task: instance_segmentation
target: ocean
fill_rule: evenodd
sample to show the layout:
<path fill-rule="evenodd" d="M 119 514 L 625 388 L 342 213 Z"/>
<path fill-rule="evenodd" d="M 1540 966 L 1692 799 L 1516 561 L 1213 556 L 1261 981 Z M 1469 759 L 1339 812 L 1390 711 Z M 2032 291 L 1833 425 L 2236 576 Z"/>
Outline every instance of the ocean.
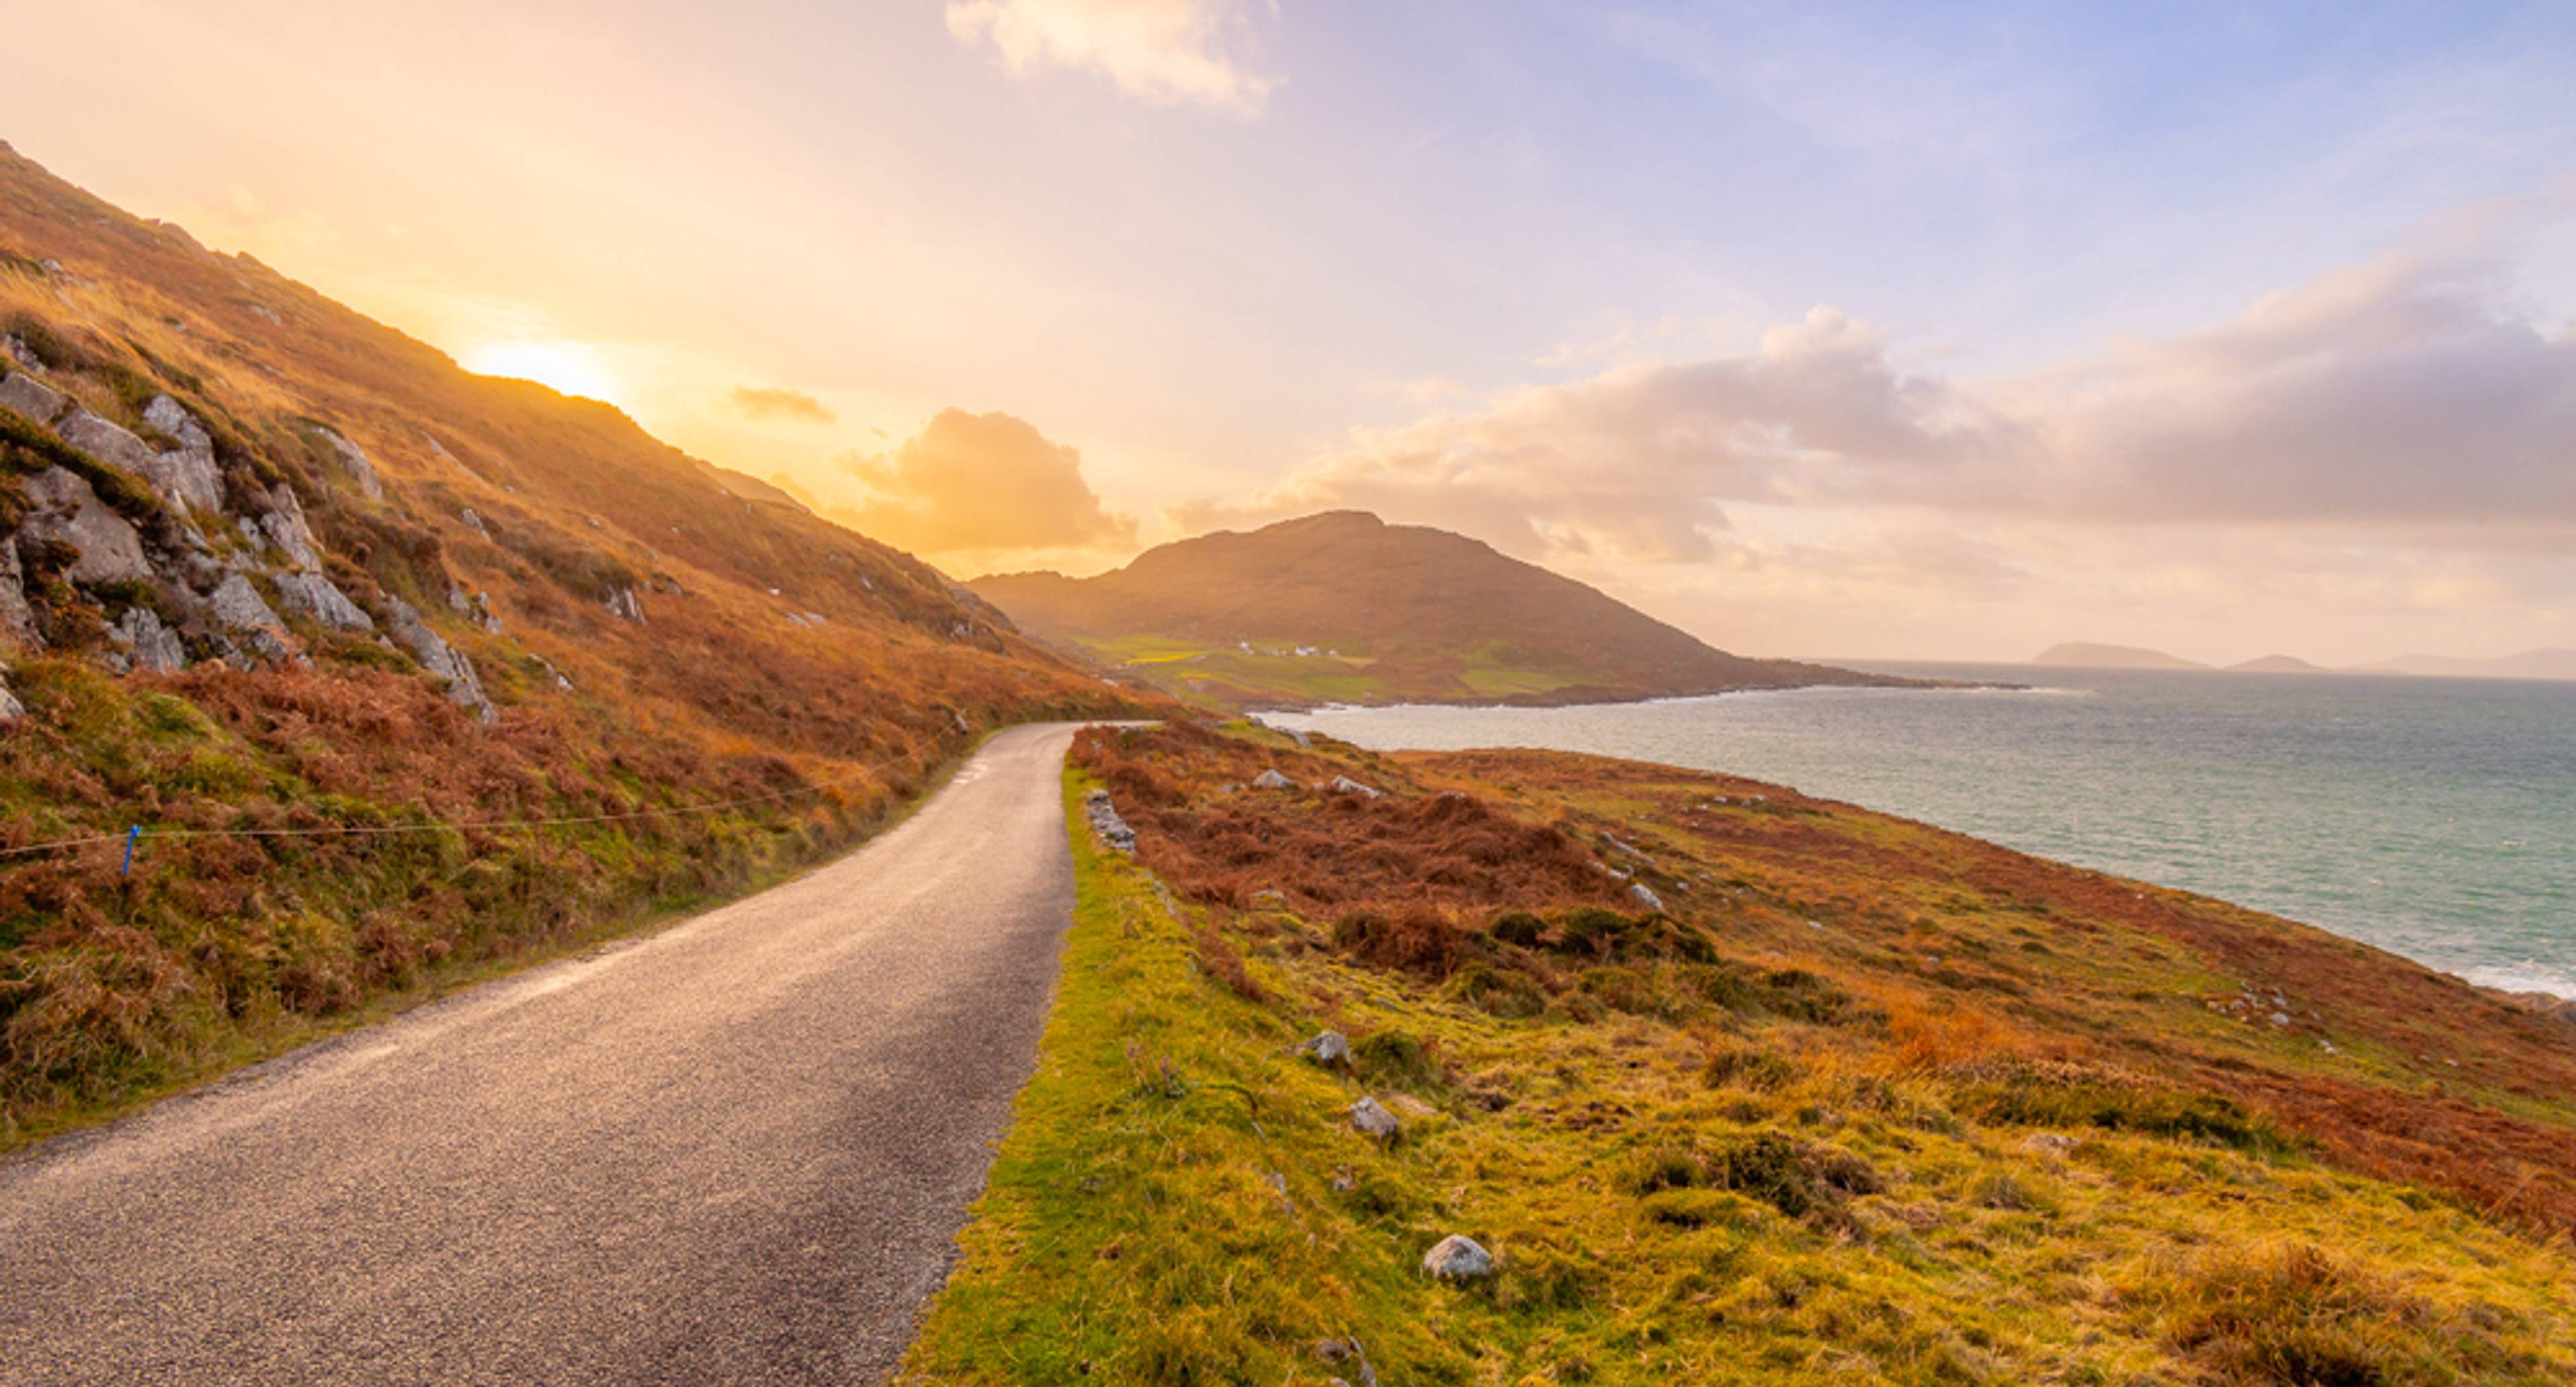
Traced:
<path fill-rule="evenodd" d="M 1547 709 L 1406 706 L 1263 715 L 1271 724 L 1315 730 L 1373 749 L 1545 746 L 1747 775 L 1988 839 L 2030 853 L 2210 895 L 2326 928 L 2493 987 L 2576 997 L 2576 683 L 2367 676 L 2087 670 L 2026 666 L 1867 663 L 1886 673 L 2030 684 L 2028 690 L 1800 690 Z"/>

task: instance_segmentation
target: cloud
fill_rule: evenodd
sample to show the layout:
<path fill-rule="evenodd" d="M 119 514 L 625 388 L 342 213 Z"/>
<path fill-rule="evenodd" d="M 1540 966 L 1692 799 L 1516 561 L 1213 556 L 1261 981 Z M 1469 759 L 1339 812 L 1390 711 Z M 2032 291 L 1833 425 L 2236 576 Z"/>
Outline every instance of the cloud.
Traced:
<path fill-rule="evenodd" d="M 2461 535 L 2576 530 L 2576 335 L 2544 332 L 2511 309 L 2499 276 L 2475 260 L 2393 256 L 2258 301 L 2230 320 L 2169 338 L 2119 343 L 2081 364 L 1996 381 L 1958 382 L 1898 369 L 1883 333 L 1827 307 L 1766 333 L 1756 350 L 1695 361 L 1619 367 L 1574 382 L 1510 390 L 1471 410 L 1438 410 L 1399 428 L 1361 431 L 1246 504 L 1183 509 L 1176 518 L 1192 526 L 1352 504 L 1469 529 L 1520 553 L 1648 562 L 1707 561 L 1742 505 L 1798 510 L 1891 507 L 1958 517 L 2056 521 L 2080 525 L 2295 524 L 2456 545 Z"/>
<path fill-rule="evenodd" d="M 1226 35 L 1243 6 L 1235 0 L 955 0 L 946 7 L 946 23 L 952 35 L 972 48 L 988 44 L 1001 64 L 1016 79 L 1047 67 L 1102 73 L 1130 96 L 1162 104 L 1191 103 L 1247 116 L 1258 114 L 1280 79 L 1247 71 L 1226 52 Z"/>
<path fill-rule="evenodd" d="M 970 414 L 954 408 L 941 411 L 922 430 L 885 455 L 845 457 L 844 469 L 865 495 L 858 504 L 833 510 L 833 518 L 900 547 L 930 553 L 1056 550 L 1133 546 L 1137 529 L 1131 517 L 1107 512 L 1084 478 L 1077 449 L 1048 441 L 1033 425 L 1005 413 Z"/>
<path fill-rule="evenodd" d="M 813 395 L 793 389 L 736 385 L 726 397 L 726 402 L 732 410 L 753 421 L 781 420 L 801 423 L 828 424 L 836 421 L 837 415 Z"/>

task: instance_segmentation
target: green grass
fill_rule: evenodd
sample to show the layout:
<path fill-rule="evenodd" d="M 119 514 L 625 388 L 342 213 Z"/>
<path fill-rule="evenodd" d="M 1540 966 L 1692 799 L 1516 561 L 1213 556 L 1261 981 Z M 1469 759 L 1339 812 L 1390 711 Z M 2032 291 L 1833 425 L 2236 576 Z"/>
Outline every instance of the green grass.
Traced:
<path fill-rule="evenodd" d="M 2313 1163 L 2239 1111 L 2185 1098 L 2065 1087 L 2043 1075 L 1957 1080 L 1862 1061 L 1885 1017 L 1783 1015 L 1770 994 L 1666 1006 L 1693 964 L 1603 966 L 1538 1011 L 1480 1006 L 1467 972 L 1436 986 L 1357 966 L 1327 946 L 1321 923 L 1176 904 L 1139 865 L 1101 849 L 1071 813 L 1078 904 L 1042 1052 L 963 1241 L 964 1260 L 929 1312 L 905 1372 L 911 1383 L 1311 1383 L 1359 1375 L 1316 1345 L 1356 1336 L 1385 1383 L 2555 1383 L 2576 1379 L 2576 1286 L 2563 1240 L 2532 1241 L 2438 1197 Z M 1452 1231 L 1478 1238 L 1502 1261 L 1495 1281 L 1467 1289 L 1432 1283 L 1416 1270 L 1423 1251 Z M 1360 1042 L 1356 1074 L 1330 1073 L 1293 1054 L 1295 1042 L 1329 1024 Z M 1403 1139 L 1384 1148 L 1350 1131 L 1343 1112 L 1363 1092 L 1406 1114 Z M 2064 1132 L 2071 1151 L 2032 1143 L 2038 1132 Z M 1068 806 L 1089 782 L 1068 772 Z"/>

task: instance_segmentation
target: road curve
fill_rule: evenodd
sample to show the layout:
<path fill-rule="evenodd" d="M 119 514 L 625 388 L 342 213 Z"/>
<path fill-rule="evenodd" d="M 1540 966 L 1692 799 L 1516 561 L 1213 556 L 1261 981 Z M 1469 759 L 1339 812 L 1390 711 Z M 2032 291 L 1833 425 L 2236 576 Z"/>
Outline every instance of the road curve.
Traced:
<path fill-rule="evenodd" d="M 274 1061 L 106 1128 L 49 1142 L 0 1167 L 0 1383 L 837 1383 L 881 1381 L 899 1360 L 918 1310 L 947 1274 L 956 1233 L 1034 1055 L 1074 894 L 1058 781 L 1070 726 L 1020 728 L 998 736 L 911 819 L 833 866 L 656 934 L 524 973 Z"/>

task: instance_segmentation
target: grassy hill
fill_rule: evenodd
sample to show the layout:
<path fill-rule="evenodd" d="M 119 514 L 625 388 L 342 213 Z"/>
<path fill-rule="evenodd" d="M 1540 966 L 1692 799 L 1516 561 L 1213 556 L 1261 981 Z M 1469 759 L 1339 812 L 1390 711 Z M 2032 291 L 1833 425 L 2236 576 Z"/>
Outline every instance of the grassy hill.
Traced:
<path fill-rule="evenodd" d="M 1160 546 L 1113 572 L 1082 580 L 1051 573 L 996 575 L 970 584 L 1032 632 L 1090 655 L 1160 689 L 1206 705 L 1235 708 L 1405 702 L 1559 704 L 1823 684 L 1904 683 L 1825 666 L 1732 656 L 1579 583 L 1500 554 L 1480 542 L 1431 528 L 1387 525 L 1371 514 L 1344 511 L 1319 514 L 1245 533 L 1222 532 Z"/>
<path fill-rule="evenodd" d="M 611 407 L 464 373 L 446 357 L 241 257 L 209 253 L 176 228 L 127 216 L 0 147 L 0 847 L 0 1146 L 442 987 L 764 879 L 847 845 L 895 813 L 994 725 L 1137 706 L 1018 634 L 1000 614 L 919 561 L 806 514 L 771 488 L 664 447 Z M 130 876 L 121 836 L 145 828 Z"/>
<path fill-rule="evenodd" d="M 2536 1384 L 2576 1381 L 2576 1025 L 2325 932 L 2179 892 L 2050 863 L 1932 828 L 1730 777 L 1547 752 L 1377 755 L 1254 729 L 1085 733 L 1067 791 L 1105 788 L 1138 836 L 1133 860 L 1107 850 L 1074 818 L 1081 901 L 1057 1009 L 954 1276 L 929 1316 L 907 1380 L 925 1383 L 1345 1383 Z M 1465 1285 L 1426 1276 L 1424 1253 L 1453 1233 L 1491 1250 L 1499 1270 Z M 1401 1124 L 1391 1138 L 1363 1135 L 1350 1113 L 1366 1097 Z M 1298 1052 L 1327 1027 L 1351 1040 L 1346 1065 Z"/>

